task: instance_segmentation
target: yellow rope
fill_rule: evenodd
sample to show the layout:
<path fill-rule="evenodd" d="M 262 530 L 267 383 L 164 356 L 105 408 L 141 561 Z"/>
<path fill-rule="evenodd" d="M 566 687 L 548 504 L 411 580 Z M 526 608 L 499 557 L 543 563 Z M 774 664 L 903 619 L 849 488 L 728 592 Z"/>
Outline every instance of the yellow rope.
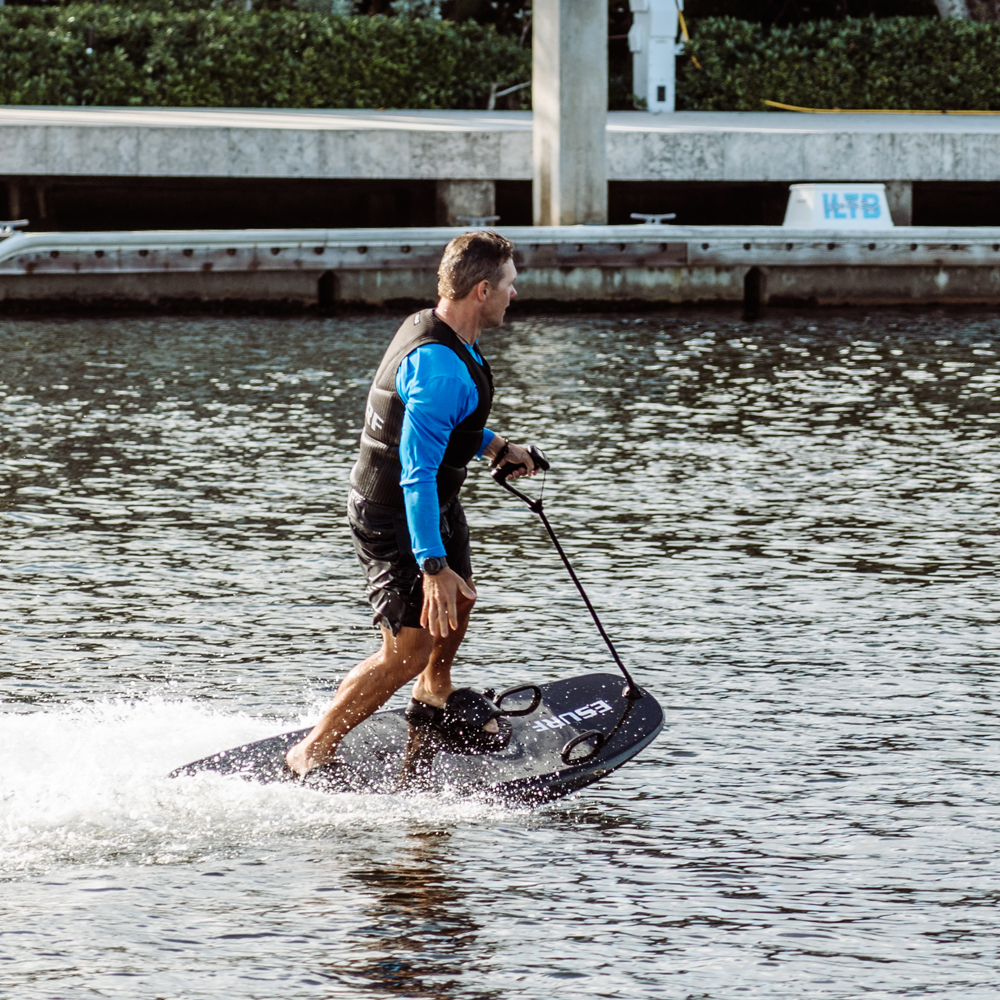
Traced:
<path fill-rule="evenodd" d="M 679 22 L 683 38 L 685 42 L 690 42 L 690 37 L 682 11 L 678 10 L 678 14 Z"/>
<path fill-rule="evenodd" d="M 810 108 L 794 106 L 768 100 L 763 100 L 764 104 L 782 110 L 805 113 L 828 114 L 850 113 L 855 114 L 930 114 L 953 115 L 993 115 L 1000 114 L 1000 111 L 968 110 L 905 110 L 883 109 L 842 109 L 838 108 L 826 109 Z"/>
<path fill-rule="evenodd" d="M 682 11 L 678 8 L 678 14 L 679 22 L 683 38 L 685 43 L 690 43 L 690 37 Z M 702 66 L 694 55 L 691 56 L 691 61 L 698 70 L 702 70 Z"/>

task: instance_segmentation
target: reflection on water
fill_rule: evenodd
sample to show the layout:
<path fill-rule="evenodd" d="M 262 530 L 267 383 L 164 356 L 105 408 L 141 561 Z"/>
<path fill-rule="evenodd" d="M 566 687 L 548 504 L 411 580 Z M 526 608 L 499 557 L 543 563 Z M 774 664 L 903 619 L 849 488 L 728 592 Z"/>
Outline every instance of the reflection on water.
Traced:
<path fill-rule="evenodd" d="M 995 996 L 997 777 L 997 405 L 999 318 L 975 312 L 772 314 L 753 324 L 726 312 L 676 311 L 659 315 L 520 319 L 483 342 L 497 374 L 496 426 L 543 444 L 556 464 L 544 487 L 550 518 L 630 667 L 667 707 L 667 730 L 634 764 L 577 797 L 529 814 L 419 795 L 356 797 L 202 777 L 182 782 L 163 778 L 178 763 L 311 721 L 343 672 L 375 646 L 342 510 L 368 382 L 394 324 L 392 317 L 325 320 L 204 319 L 6 320 L 0 326 L 0 709 L 1 997 L 142 997 L 698 997 Z M 539 524 L 478 471 L 466 489 L 481 600 L 458 669 L 460 680 L 500 688 L 608 666 L 605 652 Z"/>
<path fill-rule="evenodd" d="M 461 986 L 463 978 L 478 961 L 477 935 L 480 925 L 464 904 L 460 883 L 447 877 L 449 841 L 447 830 L 411 830 L 409 850 L 386 867 L 364 867 L 347 874 L 362 887 L 368 900 L 363 908 L 371 923 L 355 931 L 354 936 L 368 954 L 363 960 L 361 947 L 354 954 L 356 964 L 349 971 L 391 995 L 428 997 L 434 1000 L 449 1000 Z M 472 990 L 464 995 L 483 999 L 489 994 Z"/>

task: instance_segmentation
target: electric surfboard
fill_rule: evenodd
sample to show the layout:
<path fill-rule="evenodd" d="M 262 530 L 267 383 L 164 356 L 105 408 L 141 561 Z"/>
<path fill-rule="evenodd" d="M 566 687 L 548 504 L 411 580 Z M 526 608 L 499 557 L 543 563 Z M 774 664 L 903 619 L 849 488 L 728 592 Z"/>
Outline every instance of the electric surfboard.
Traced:
<path fill-rule="evenodd" d="M 513 688 L 495 696 L 501 709 L 499 746 L 486 750 L 462 744 L 425 725 L 412 725 L 405 720 L 402 709 L 378 712 L 348 734 L 340 744 L 334 759 L 300 779 L 285 766 L 285 752 L 310 731 L 305 728 L 234 748 L 175 769 L 171 778 L 211 772 L 263 783 L 290 782 L 329 793 L 366 793 L 430 792 L 500 801 L 510 804 L 537 804 L 567 795 L 605 777 L 649 745 L 664 725 L 663 710 L 652 694 L 624 683 L 620 674 L 594 673 L 547 683 Z"/>

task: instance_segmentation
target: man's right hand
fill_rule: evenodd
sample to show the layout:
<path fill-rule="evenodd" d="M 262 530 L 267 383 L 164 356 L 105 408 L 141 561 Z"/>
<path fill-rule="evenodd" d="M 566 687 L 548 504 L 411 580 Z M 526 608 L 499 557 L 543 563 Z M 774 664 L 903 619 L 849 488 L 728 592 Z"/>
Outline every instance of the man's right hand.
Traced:
<path fill-rule="evenodd" d="M 478 597 L 474 588 L 449 567 L 445 567 L 438 573 L 433 575 L 423 574 L 423 603 L 420 621 L 422 627 L 427 629 L 434 638 L 443 638 L 458 627 L 458 595 L 462 594 L 466 599 L 473 601 Z"/>
<path fill-rule="evenodd" d="M 537 472 L 534 461 L 528 448 L 514 443 L 510 442 L 508 451 L 503 460 L 503 464 L 510 463 L 516 466 L 505 478 L 509 479 L 516 479 L 526 476 L 534 476 Z"/>

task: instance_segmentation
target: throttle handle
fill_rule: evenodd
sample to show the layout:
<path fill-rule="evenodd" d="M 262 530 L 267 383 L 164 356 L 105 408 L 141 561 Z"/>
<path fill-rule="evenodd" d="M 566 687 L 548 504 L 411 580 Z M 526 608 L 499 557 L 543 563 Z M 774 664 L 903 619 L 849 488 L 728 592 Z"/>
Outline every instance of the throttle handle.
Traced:
<path fill-rule="evenodd" d="M 524 463 L 506 462 L 491 471 L 491 476 L 499 483 L 505 481 L 513 471 L 526 467 Z M 546 455 L 536 445 L 529 445 L 527 449 L 536 468 L 546 472 L 551 468 L 551 464 Z"/>

